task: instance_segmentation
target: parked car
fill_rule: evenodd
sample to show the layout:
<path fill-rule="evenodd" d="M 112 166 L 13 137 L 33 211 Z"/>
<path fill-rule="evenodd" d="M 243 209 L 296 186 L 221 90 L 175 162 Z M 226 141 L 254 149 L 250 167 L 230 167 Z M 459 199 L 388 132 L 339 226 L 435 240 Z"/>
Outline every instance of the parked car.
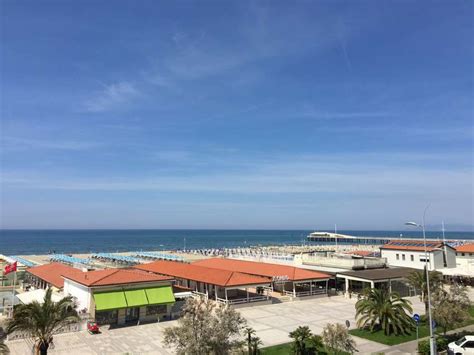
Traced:
<path fill-rule="evenodd" d="M 456 341 L 448 344 L 448 354 L 453 355 L 470 354 L 474 354 L 474 335 L 467 335 Z"/>

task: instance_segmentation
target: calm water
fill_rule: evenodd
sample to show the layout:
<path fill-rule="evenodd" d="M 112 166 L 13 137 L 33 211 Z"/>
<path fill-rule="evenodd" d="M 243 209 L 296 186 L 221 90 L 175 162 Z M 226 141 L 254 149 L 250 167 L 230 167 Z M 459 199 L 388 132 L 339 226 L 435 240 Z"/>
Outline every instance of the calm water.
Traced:
<path fill-rule="evenodd" d="M 311 231 L 297 230 L 0 230 L 0 254 L 12 255 L 19 254 L 45 254 L 52 251 L 63 253 L 112 252 L 121 251 L 173 249 L 182 249 L 186 243 L 186 249 L 199 248 L 213 248 L 277 244 L 301 244 Z M 420 237 L 421 233 L 409 231 L 346 231 L 342 230 L 338 233 L 350 235 L 388 237 L 398 238 L 402 232 L 404 237 Z M 474 239 L 473 232 L 446 232 L 446 238 L 461 239 Z M 441 232 L 428 232 L 427 237 L 436 238 L 441 236 Z"/>

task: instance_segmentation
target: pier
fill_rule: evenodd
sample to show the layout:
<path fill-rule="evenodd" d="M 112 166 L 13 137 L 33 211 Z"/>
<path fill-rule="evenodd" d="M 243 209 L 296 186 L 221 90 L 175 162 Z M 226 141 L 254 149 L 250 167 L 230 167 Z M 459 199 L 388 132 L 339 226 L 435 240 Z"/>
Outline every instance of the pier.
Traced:
<path fill-rule="evenodd" d="M 409 239 L 415 241 L 423 241 L 423 238 L 412 238 L 403 236 L 397 237 L 377 237 L 353 236 L 336 233 L 326 232 L 314 232 L 307 235 L 307 240 L 311 242 L 333 244 L 356 245 L 382 245 L 394 240 L 400 239 L 403 240 Z M 467 242 L 464 240 L 446 240 L 446 243 L 453 247 L 465 244 Z M 427 242 L 440 241 L 440 238 L 426 238 Z"/>

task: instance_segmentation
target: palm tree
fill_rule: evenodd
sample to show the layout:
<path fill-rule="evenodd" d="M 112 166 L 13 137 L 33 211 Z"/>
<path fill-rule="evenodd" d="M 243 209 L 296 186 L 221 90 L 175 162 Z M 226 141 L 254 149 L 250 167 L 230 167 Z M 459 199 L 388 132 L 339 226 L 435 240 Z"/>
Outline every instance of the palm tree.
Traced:
<path fill-rule="evenodd" d="M 254 336 L 256 333 L 254 329 L 250 327 L 246 327 L 244 330 L 247 339 L 248 353 L 250 355 L 252 355 L 253 351 L 252 340 Z"/>
<path fill-rule="evenodd" d="M 17 331 L 29 333 L 35 339 L 37 351 L 42 355 L 46 355 L 49 347 L 53 340 L 53 334 L 62 327 L 75 323 L 80 319 L 76 310 L 76 306 L 71 296 L 64 297 L 58 302 L 51 301 L 52 291 L 50 288 L 46 291 L 43 304 L 35 301 L 29 304 L 19 305 L 15 307 L 12 319 L 7 324 L 7 333 L 11 333 Z"/>
<path fill-rule="evenodd" d="M 291 331 L 289 335 L 293 340 L 293 350 L 295 355 L 302 355 L 306 354 L 306 341 L 312 336 L 311 331 L 308 326 L 299 326 L 297 329 L 292 332 Z"/>
<path fill-rule="evenodd" d="M 0 337 L 0 354 L 8 354 L 9 352 L 9 350 L 7 346 L 4 342 L 4 337 L 2 334 Z M 1 333 L 1 328 L 0 331 Z"/>
<path fill-rule="evenodd" d="M 390 293 L 387 289 L 366 289 L 363 296 L 356 304 L 356 310 L 357 326 L 360 328 L 368 327 L 372 331 L 382 329 L 386 335 L 395 334 L 410 334 L 411 329 L 414 327 L 414 322 L 410 315 L 413 310 L 409 301 L 401 298 L 399 294 L 395 292 Z"/>
<path fill-rule="evenodd" d="M 420 291 L 420 301 L 425 303 L 425 314 L 427 315 L 429 311 L 428 310 L 427 286 L 426 277 L 426 269 L 422 271 L 414 271 L 408 275 L 407 279 L 410 286 Z M 437 271 L 429 271 L 429 276 L 430 290 L 433 295 L 435 293 L 441 288 L 442 284 L 443 276 L 441 272 Z"/>
<path fill-rule="evenodd" d="M 259 346 L 262 345 L 263 345 L 263 343 L 259 337 L 252 337 L 251 339 L 251 343 L 252 351 L 251 355 L 256 355 L 260 354 Z"/>

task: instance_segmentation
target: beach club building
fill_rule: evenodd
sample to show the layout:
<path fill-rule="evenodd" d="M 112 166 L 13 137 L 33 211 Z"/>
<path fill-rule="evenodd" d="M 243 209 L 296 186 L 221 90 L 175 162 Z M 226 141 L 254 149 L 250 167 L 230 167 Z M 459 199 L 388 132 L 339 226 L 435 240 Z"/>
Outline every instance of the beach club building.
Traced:
<path fill-rule="evenodd" d="M 63 293 L 74 297 L 78 305 L 79 313 L 88 313 L 100 324 L 122 324 L 157 321 L 170 319 L 172 306 L 175 301 L 172 286 L 173 278 L 167 276 L 152 274 L 135 269 L 106 269 L 97 271 L 79 272 L 63 275 L 64 281 Z"/>
<path fill-rule="evenodd" d="M 392 266 L 413 268 L 418 269 L 424 269 L 425 265 L 425 251 L 424 242 L 421 240 L 392 240 L 380 247 L 381 255 L 382 258 L 386 258 L 388 265 Z M 427 241 L 427 255 L 429 270 L 440 270 L 444 268 L 456 268 L 456 252 L 454 248 L 440 241 Z"/>
<path fill-rule="evenodd" d="M 63 276 L 68 276 L 82 271 L 81 270 L 61 263 L 55 262 L 51 263 L 42 265 L 28 268 L 25 273 L 25 281 L 32 286 L 37 289 L 42 289 L 53 288 L 53 290 L 59 290 L 63 289 L 64 284 L 64 280 Z"/>
<path fill-rule="evenodd" d="M 377 289 L 387 289 L 391 292 L 397 292 L 403 297 L 414 296 L 418 294 L 416 290 L 408 284 L 408 279 L 409 275 L 414 272 L 419 270 L 411 268 L 397 267 L 392 268 L 367 269 L 363 270 L 354 270 L 341 272 L 336 275 L 339 285 L 342 280 L 342 288 L 346 297 L 351 297 L 362 293 L 366 288 Z"/>
<path fill-rule="evenodd" d="M 288 265 L 268 263 L 235 259 L 221 258 L 211 258 L 194 262 L 193 265 L 197 265 L 218 270 L 224 270 L 242 273 L 270 279 L 271 281 L 270 287 L 272 292 L 280 292 L 293 298 L 320 295 L 328 293 L 328 281 L 332 278 L 330 275 L 316 271 L 296 267 Z"/>
<path fill-rule="evenodd" d="M 165 275 L 174 279 L 177 285 L 191 289 L 193 294 L 216 300 L 221 303 L 236 305 L 240 305 L 255 302 L 259 302 L 270 303 L 270 297 L 267 291 L 271 283 L 271 279 L 267 277 L 258 276 L 240 272 L 221 269 L 210 268 L 198 265 L 175 261 L 159 260 L 151 263 L 136 265 L 135 268 L 144 271 L 160 275 Z"/>

